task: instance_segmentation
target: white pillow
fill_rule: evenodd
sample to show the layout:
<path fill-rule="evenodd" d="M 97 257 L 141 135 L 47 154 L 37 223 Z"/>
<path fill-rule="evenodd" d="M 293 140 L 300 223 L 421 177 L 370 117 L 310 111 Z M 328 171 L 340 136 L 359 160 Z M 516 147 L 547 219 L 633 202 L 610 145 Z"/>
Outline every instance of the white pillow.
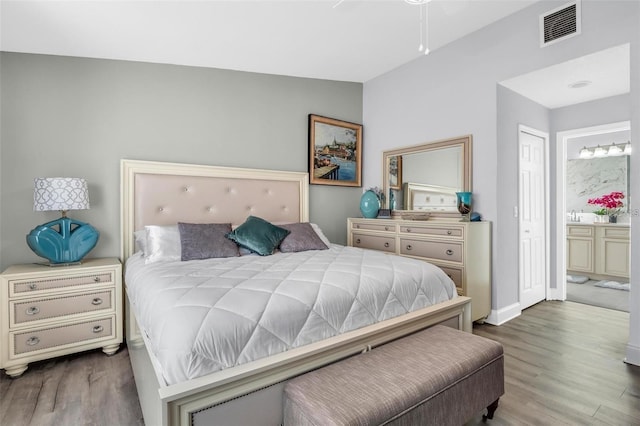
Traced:
<path fill-rule="evenodd" d="M 181 261 L 181 243 L 178 225 L 158 226 L 145 226 L 146 237 L 145 262 L 147 264 L 162 261 Z"/>
<path fill-rule="evenodd" d="M 144 256 L 147 250 L 146 230 L 142 229 L 144 230 L 135 231 L 134 233 L 135 245 L 135 250 L 136 252 L 141 251 Z"/>
<path fill-rule="evenodd" d="M 331 244 L 329 240 L 323 233 L 323 232 L 318 225 L 314 223 L 310 223 L 311 226 L 318 236 L 329 249 L 331 246 Z"/>

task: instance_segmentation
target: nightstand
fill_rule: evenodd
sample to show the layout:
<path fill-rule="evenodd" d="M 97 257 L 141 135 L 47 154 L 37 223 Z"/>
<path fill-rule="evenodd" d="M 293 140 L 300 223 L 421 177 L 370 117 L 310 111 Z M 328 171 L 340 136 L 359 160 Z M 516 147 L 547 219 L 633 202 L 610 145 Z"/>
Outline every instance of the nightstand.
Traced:
<path fill-rule="evenodd" d="M 10 266 L 0 276 L 0 365 L 10 377 L 20 376 L 27 368 L 30 362 L 101 347 L 104 353 L 111 355 L 117 351 L 123 339 L 122 312 L 122 266 L 117 258 L 87 259 L 78 265 L 60 266 L 51 267 L 38 264 L 23 264 Z"/>

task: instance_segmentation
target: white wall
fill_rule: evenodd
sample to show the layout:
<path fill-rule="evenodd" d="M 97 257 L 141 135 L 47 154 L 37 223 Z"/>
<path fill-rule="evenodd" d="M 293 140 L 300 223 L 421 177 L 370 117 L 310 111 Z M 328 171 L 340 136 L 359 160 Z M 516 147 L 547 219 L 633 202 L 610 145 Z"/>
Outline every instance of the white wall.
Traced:
<path fill-rule="evenodd" d="M 473 184 L 475 207 L 486 219 L 494 222 L 493 254 L 494 258 L 492 308 L 494 312 L 506 309 L 518 301 L 517 288 L 518 263 L 513 258 L 518 249 L 512 210 L 518 195 L 513 183 L 517 181 L 517 151 L 509 148 L 514 139 L 502 140 L 497 136 L 501 118 L 497 111 L 497 83 L 516 76 L 617 45 L 630 43 L 632 54 L 632 78 L 637 79 L 638 57 L 638 39 L 639 3 L 622 1 L 582 1 L 582 34 L 562 42 L 543 48 L 539 46 L 538 15 L 566 3 L 562 1 L 536 3 L 532 6 L 371 81 L 364 84 L 364 124 L 367 131 L 367 150 L 365 154 L 365 165 L 378 164 L 383 150 L 471 133 L 474 139 Z M 364 174 L 364 186 L 381 185 L 381 171 L 368 166 Z M 637 104 L 631 118 L 638 120 Z M 631 279 L 640 283 L 640 272 Z M 631 171 L 639 168 L 632 159 Z M 550 168 L 554 171 L 555 163 L 552 157 Z M 635 81 L 631 91 L 639 89 Z"/>

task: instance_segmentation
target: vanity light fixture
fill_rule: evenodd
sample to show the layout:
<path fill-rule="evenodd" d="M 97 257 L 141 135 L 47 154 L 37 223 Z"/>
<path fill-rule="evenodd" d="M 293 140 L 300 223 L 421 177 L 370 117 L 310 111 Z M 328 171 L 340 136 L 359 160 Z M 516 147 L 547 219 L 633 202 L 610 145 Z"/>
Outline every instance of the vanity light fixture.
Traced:
<path fill-rule="evenodd" d="M 588 159 L 596 157 L 598 158 L 615 156 L 630 155 L 631 151 L 631 145 L 629 141 L 623 145 L 621 144 L 612 143 L 608 148 L 603 147 L 599 145 L 596 147 L 587 148 L 586 146 L 581 149 L 578 156 L 581 159 Z"/>
<path fill-rule="evenodd" d="M 618 146 L 614 144 L 616 143 L 612 143 L 608 149 L 607 151 L 607 155 L 610 156 L 618 156 L 623 155 L 623 150 Z"/>
<path fill-rule="evenodd" d="M 594 154 L 592 151 L 585 146 L 582 150 L 581 148 L 579 155 L 579 158 L 584 159 L 592 158 Z"/>

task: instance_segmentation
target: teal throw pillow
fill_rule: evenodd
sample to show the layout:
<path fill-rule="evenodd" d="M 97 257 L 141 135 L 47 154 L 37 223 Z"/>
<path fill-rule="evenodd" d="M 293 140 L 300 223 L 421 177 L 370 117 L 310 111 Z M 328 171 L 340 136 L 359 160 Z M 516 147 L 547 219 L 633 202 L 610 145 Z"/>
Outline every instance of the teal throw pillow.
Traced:
<path fill-rule="evenodd" d="M 276 226 L 265 220 L 254 216 L 249 216 L 245 222 L 233 231 L 225 236 L 239 245 L 252 251 L 262 256 L 271 255 L 284 239 L 290 232 L 289 230 Z"/>

